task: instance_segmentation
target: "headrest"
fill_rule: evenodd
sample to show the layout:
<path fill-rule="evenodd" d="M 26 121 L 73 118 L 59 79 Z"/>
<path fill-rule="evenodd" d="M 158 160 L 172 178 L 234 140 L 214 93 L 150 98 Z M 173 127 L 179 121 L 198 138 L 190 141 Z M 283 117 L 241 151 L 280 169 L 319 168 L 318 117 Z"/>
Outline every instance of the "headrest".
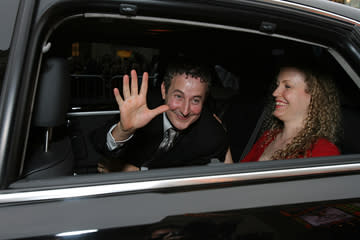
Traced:
<path fill-rule="evenodd" d="M 64 124 L 69 105 L 70 91 L 70 74 L 68 64 L 66 60 L 61 58 L 49 58 L 44 62 L 40 76 L 34 110 L 33 122 L 35 126 L 44 127 L 55 127 Z"/>

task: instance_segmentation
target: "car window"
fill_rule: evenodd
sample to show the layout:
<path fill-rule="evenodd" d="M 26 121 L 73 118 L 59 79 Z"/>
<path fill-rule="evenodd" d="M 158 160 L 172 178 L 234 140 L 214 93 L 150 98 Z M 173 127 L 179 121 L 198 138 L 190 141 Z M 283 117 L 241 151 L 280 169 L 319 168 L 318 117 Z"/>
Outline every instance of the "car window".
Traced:
<path fill-rule="evenodd" d="M 9 52 L 11 37 L 12 37 L 13 29 L 15 22 L 16 15 L 19 3 L 19 1 L 5 0 L 0 2 L 0 14 L 2 18 L 2 20 L 0 23 L 0 79 L 0 90 L 2 86 L 2 81 L 4 76 Z"/>
<path fill-rule="evenodd" d="M 302 59 L 312 59 L 332 67 L 329 71 L 337 81 L 345 111 L 349 111 L 349 118 L 345 119 L 345 139 L 340 146 L 344 154 L 360 154 L 360 148 L 351 140 L 355 131 L 353 127 L 358 115 L 360 94 L 358 87 L 326 46 L 294 39 L 281 38 L 245 31 L 241 29 L 215 28 L 196 23 L 189 23 L 161 21 L 120 19 L 110 14 L 93 17 L 76 17 L 61 24 L 51 33 L 48 39 L 50 49 L 44 54 L 40 82 L 47 63 L 60 58 L 61 65 L 66 64 L 66 68 L 59 67 L 61 74 L 50 75 L 52 80 L 57 76 L 69 78 L 69 85 L 64 91 L 61 103 L 66 104 L 55 108 L 50 104 L 50 110 L 38 115 L 36 110 L 45 102 L 52 102 L 48 99 L 41 101 L 38 94 L 29 139 L 22 177 L 30 179 L 77 175 L 98 174 L 98 164 L 108 160 L 94 146 L 94 130 L 105 123 L 117 117 L 119 113 L 113 93 L 113 87 L 122 88 L 122 77 L 132 69 L 136 69 L 140 77 L 145 70 L 150 76 L 149 92 L 159 92 L 164 67 L 169 60 L 176 56 L 198 56 L 205 63 L 211 65 L 214 82 L 206 106 L 218 116 L 227 130 L 230 146 L 235 164 L 239 161 L 267 101 L 270 94 L 269 90 L 275 79 L 277 62 L 287 56 L 296 56 Z M 48 119 L 54 109 L 61 111 L 54 113 L 56 117 L 61 116 L 60 120 L 49 126 L 43 118 Z M 42 153 L 49 151 L 58 151 L 57 157 L 48 159 Z M 59 167 L 49 171 L 42 165 L 53 161 L 55 167 L 59 163 Z M 217 36 L 223 36 L 216 41 L 209 41 Z"/>

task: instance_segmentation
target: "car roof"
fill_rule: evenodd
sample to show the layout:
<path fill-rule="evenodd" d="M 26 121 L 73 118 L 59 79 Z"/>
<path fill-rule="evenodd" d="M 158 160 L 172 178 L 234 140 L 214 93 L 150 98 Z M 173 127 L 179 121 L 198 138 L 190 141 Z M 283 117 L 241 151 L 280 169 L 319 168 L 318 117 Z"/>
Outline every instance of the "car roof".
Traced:
<path fill-rule="evenodd" d="M 253 4 L 259 3 L 260 4 L 269 4 L 287 8 L 296 9 L 313 13 L 323 15 L 329 16 L 328 13 L 333 13 L 329 17 L 338 18 L 346 18 L 357 21 L 357 24 L 360 24 L 360 9 L 355 8 L 347 5 L 334 2 L 327 0 L 225 0 L 205 1 L 207 0 L 200 1 L 194 0 L 185 2 L 180 0 L 176 0 L 172 2 L 181 2 L 185 4 L 199 4 L 210 5 L 218 3 L 243 3 L 250 2 Z"/>
<path fill-rule="evenodd" d="M 153 4 L 160 3 L 166 3 L 166 2 L 175 4 L 190 5 L 194 4 L 199 5 L 216 5 L 237 3 L 262 4 L 272 5 L 292 9 L 296 9 L 304 11 L 311 12 L 317 14 L 328 15 L 324 12 L 332 13 L 336 15 L 351 19 L 360 22 L 360 9 L 343 4 L 338 3 L 327 0 L 209 0 L 190 0 L 186 1 L 180 0 L 144 0 L 140 1 L 136 0 L 130 0 L 126 1 L 129 4 L 146 3 L 148 2 Z M 47 0 L 42 2 L 41 0 L 40 5 L 49 6 L 50 2 L 56 3 L 64 1 L 62 0 Z M 94 0 L 90 1 L 86 1 L 87 3 L 96 2 L 100 2 L 103 0 Z M 77 0 L 71 0 L 75 3 L 82 2 Z M 67 3 L 71 1 L 66 0 Z M 109 2 L 108 0 L 103 2 Z"/>

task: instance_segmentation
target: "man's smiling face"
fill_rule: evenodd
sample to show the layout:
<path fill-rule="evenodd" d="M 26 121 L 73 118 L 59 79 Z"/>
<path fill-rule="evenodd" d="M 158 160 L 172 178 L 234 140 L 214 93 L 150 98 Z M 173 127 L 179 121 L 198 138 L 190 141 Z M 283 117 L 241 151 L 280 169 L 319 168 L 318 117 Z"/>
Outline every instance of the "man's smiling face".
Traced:
<path fill-rule="evenodd" d="M 208 87 L 207 83 L 201 81 L 200 78 L 194 78 L 184 73 L 184 74 L 174 76 L 171 82 L 171 84 L 167 92 L 166 91 L 164 83 L 162 83 L 161 88 L 162 96 L 166 103 L 170 108 L 170 110 L 166 112 L 168 118 L 174 127 L 179 130 L 183 130 L 189 127 L 193 123 L 200 117 L 203 105 L 205 100 L 207 88 Z"/>

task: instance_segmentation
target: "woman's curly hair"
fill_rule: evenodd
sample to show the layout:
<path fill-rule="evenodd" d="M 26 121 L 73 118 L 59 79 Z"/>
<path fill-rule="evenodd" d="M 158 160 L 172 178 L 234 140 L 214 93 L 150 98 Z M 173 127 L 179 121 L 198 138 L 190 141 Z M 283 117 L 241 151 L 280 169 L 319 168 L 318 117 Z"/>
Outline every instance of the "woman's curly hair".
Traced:
<path fill-rule="evenodd" d="M 341 124 L 341 113 L 339 96 L 334 82 L 330 76 L 316 71 L 311 70 L 307 67 L 298 65 L 290 65 L 281 67 L 279 72 L 286 68 L 294 68 L 305 74 L 306 92 L 312 96 L 309 105 L 308 114 L 305 120 L 304 128 L 293 138 L 291 142 L 287 144 L 285 148 L 276 151 L 271 158 L 271 160 L 280 159 L 289 159 L 303 157 L 311 157 L 308 154 L 315 143 L 319 138 L 324 138 L 335 144 L 338 144 L 342 135 Z M 268 112 L 267 117 L 264 122 L 263 131 L 266 135 L 264 144 L 266 144 L 273 140 L 283 127 L 283 122 L 271 115 L 275 108 L 275 102 L 272 98 L 271 102 L 267 108 Z"/>

